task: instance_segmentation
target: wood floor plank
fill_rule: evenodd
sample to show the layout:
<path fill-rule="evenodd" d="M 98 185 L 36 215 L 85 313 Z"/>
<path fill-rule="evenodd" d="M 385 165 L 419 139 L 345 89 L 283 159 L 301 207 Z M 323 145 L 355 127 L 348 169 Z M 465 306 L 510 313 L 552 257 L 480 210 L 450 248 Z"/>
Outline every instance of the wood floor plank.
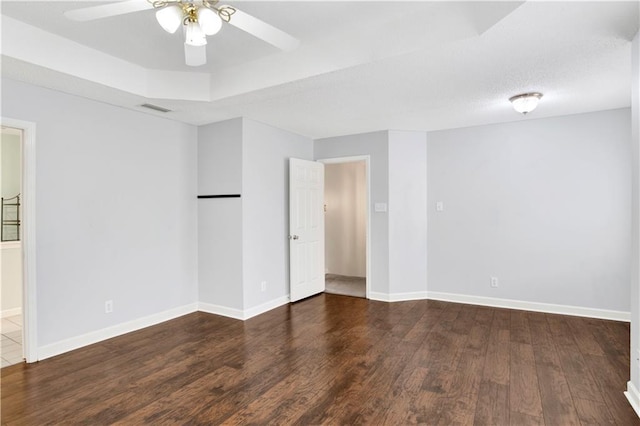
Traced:
<path fill-rule="evenodd" d="M 630 349 L 628 340 L 624 338 L 629 336 L 628 324 L 612 321 L 601 320 L 597 322 L 592 322 L 591 330 L 597 342 L 606 354 L 615 356 L 620 355 L 624 356 L 628 354 Z"/>
<path fill-rule="evenodd" d="M 566 320 L 575 339 L 577 345 L 582 353 L 586 355 L 604 355 L 604 351 L 596 339 L 593 333 L 593 323 L 588 322 L 588 319 L 577 317 L 568 317 Z"/>
<path fill-rule="evenodd" d="M 558 358 L 571 392 L 574 397 L 592 401 L 597 403 L 603 401 L 602 395 L 583 356 L 579 351 L 576 346 L 562 345 L 558 345 Z"/>
<path fill-rule="evenodd" d="M 512 310 L 506 309 L 494 309 L 494 314 L 492 323 L 492 327 L 494 327 L 503 330 L 511 330 L 511 314 Z"/>
<path fill-rule="evenodd" d="M 422 384 L 426 377 L 427 373 L 427 369 L 422 367 L 405 368 L 406 373 L 399 377 L 390 394 L 393 403 L 388 404 L 381 410 L 381 414 L 378 418 L 382 424 L 389 424 L 398 423 L 398 420 L 406 421 L 409 416 L 412 415 L 414 406 L 413 402 L 419 394 Z"/>
<path fill-rule="evenodd" d="M 580 421 L 576 411 L 570 390 L 560 362 L 547 319 L 548 314 L 530 313 L 529 320 L 531 329 L 532 343 L 540 394 L 543 410 L 543 418 L 548 419 L 556 419 L 561 425 L 579 425 Z"/>
<path fill-rule="evenodd" d="M 575 406 L 582 425 L 615 425 L 616 423 L 610 414 L 608 408 L 604 402 L 588 400 L 574 397 Z"/>
<path fill-rule="evenodd" d="M 528 415 L 535 418 L 543 418 L 543 413 L 537 374 L 535 364 L 533 348 L 530 344 L 512 342 L 510 345 L 511 350 L 510 355 L 510 379 L 509 383 L 510 389 L 510 411 Z"/>
<path fill-rule="evenodd" d="M 517 426 L 538 426 L 536 425 L 544 426 L 546 421 L 541 417 L 537 417 L 515 411 L 510 412 L 510 425 Z"/>
<path fill-rule="evenodd" d="M 626 386 L 626 381 L 620 378 L 626 373 L 621 371 L 617 371 L 614 364 L 609 361 L 605 355 L 585 355 L 585 359 L 596 382 L 601 392 L 605 404 L 614 420 L 617 424 L 628 425 L 640 425 L 640 421 L 623 394 L 620 390 Z"/>
<path fill-rule="evenodd" d="M 33 364 L 11 366 L 0 370 L 0 423 L 12 425 L 107 424 L 301 424 L 372 424 L 395 425 L 403 424 L 550 425 L 589 424 L 640 425 L 640 421 L 624 396 L 629 369 L 629 327 L 624 323 L 510 310 L 436 301 L 418 301 L 387 303 L 336 295 L 322 295 L 284 306 L 243 322 L 199 312 Z"/>
<path fill-rule="evenodd" d="M 476 325 L 470 329 L 467 341 L 459 361 L 452 375 L 451 384 L 446 394 L 437 396 L 441 401 L 442 413 L 438 422 L 445 425 L 456 424 L 473 424 L 482 376 L 480 372 L 484 366 L 489 328 L 483 325 Z"/>
<path fill-rule="evenodd" d="M 483 371 L 483 378 L 496 383 L 505 385 L 509 384 L 510 376 L 509 372 L 510 368 L 510 330 L 500 328 L 499 322 L 494 320 L 491 327 L 488 339 L 487 351 Z"/>
<path fill-rule="evenodd" d="M 528 313 L 525 311 L 520 311 L 513 310 L 511 313 L 510 321 L 511 326 L 510 331 L 511 341 L 517 343 L 531 344 L 531 337 L 528 317 Z"/>
<path fill-rule="evenodd" d="M 508 385 L 496 383 L 490 380 L 483 379 L 480 385 L 474 420 L 474 425 L 508 425 L 510 421 L 509 412 L 509 390 Z"/>

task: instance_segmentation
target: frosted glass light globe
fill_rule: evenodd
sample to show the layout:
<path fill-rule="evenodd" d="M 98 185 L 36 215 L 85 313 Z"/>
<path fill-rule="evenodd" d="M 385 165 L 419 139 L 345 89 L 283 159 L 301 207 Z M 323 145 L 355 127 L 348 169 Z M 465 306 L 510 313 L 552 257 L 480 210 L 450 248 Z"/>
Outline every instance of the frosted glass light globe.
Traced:
<path fill-rule="evenodd" d="M 515 111 L 520 112 L 518 113 L 526 114 L 534 110 L 537 106 L 540 99 L 543 95 L 537 92 L 533 92 L 531 93 L 527 93 L 514 96 L 509 99 Z"/>
<path fill-rule="evenodd" d="M 200 25 L 203 31 L 207 35 L 213 35 L 220 31 L 222 25 L 222 21 L 218 14 L 212 10 L 205 7 L 203 7 L 198 10 L 197 14 L 197 18 Z"/>
<path fill-rule="evenodd" d="M 163 29 L 169 33 L 175 33 L 182 23 L 183 17 L 183 12 L 181 7 L 177 5 L 170 5 L 161 9 L 156 12 L 156 19 Z"/>

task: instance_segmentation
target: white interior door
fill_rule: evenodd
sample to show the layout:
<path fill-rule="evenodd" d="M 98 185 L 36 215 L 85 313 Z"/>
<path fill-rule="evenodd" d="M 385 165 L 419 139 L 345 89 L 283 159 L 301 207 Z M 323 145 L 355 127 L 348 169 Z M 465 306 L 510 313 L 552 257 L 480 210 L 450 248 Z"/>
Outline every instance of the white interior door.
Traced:
<path fill-rule="evenodd" d="M 290 298 L 292 302 L 317 294 L 325 290 L 324 257 L 324 226 L 323 209 L 324 187 L 324 167 L 322 163 L 298 159 L 290 158 L 290 202 L 289 207 L 290 277 Z"/>

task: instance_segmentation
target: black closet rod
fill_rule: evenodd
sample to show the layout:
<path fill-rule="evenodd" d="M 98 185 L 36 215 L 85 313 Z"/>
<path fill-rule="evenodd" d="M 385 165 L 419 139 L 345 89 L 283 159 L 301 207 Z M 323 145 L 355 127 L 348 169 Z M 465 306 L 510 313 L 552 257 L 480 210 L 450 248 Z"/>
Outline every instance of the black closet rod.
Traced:
<path fill-rule="evenodd" d="M 241 196 L 241 194 L 224 194 L 220 195 L 198 195 L 197 198 L 200 199 L 219 198 L 240 198 Z"/>

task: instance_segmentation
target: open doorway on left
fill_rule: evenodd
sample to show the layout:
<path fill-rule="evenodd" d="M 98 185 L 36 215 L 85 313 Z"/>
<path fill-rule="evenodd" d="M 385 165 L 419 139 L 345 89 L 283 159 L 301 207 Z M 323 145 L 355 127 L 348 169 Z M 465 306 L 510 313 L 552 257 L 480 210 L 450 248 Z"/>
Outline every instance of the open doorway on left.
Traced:
<path fill-rule="evenodd" d="M 2 126 L 0 149 L 0 188 L 1 192 L 0 217 L 0 322 L 0 331 L 1 335 L 0 348 L 1 367 L 19 363 L 24 361 L 23 339 L 23 283 L 22 230 L 21 226 L 22 218 L 22 170 L 23 130 Z"/>

